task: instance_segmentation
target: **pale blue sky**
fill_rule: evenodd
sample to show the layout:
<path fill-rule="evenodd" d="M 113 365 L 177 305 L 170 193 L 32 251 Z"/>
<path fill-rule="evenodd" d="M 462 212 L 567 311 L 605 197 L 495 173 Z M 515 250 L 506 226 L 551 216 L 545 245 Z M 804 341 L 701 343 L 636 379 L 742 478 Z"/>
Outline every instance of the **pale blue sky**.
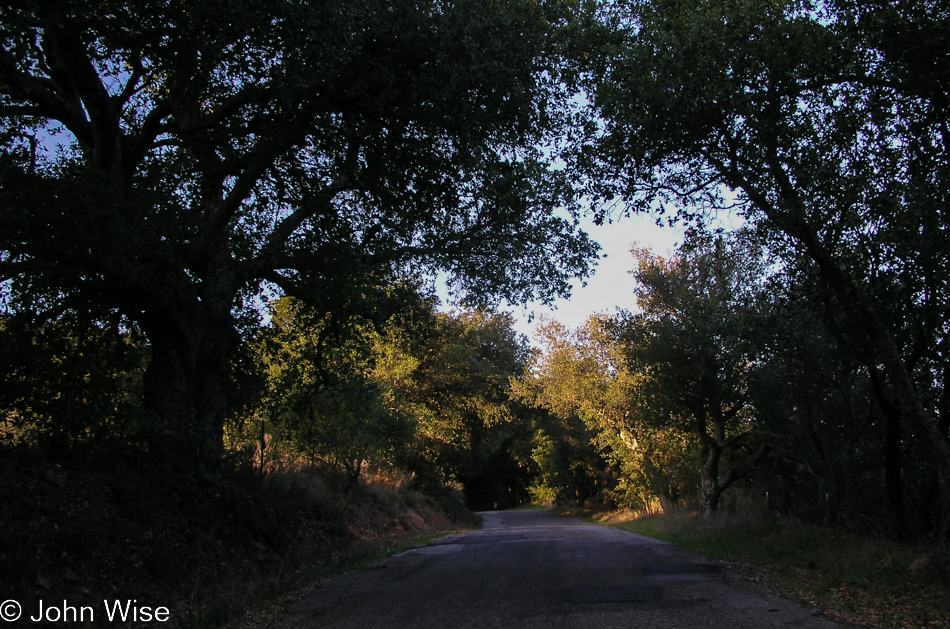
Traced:
<path fill-rule="evenodd" d="M 667 256 L 682 240 L 682 226 L 670 227 L 658 227 L 653 217 L 640 215 L 632 218 L 621 218 L 612 224 L 594 225 L 589 219 L 582 221 L 582 226 L 601 246 L 607 257 L 601 260 L 594 274 L 583 287 L 579 281 L 575 281 L 571 298 L 567 300 L 558 300 L 555 311 L 537 304 L 513 308 L 512 312 L 518 320 L 517 330 L 531 338 L 541 317 L 554 319 L 571 328 L 579 327 L 590 314 L 603 312 L 613 313 L 617 307 L 631 309 L 635 306 L 634 281 L 629 273 L 633 265 L 633 259 L 629 252 L 633 246 L 646 247 L 661 255 Z M 533 322 L 527 321 L 532 311 L 535 316 Z"/>

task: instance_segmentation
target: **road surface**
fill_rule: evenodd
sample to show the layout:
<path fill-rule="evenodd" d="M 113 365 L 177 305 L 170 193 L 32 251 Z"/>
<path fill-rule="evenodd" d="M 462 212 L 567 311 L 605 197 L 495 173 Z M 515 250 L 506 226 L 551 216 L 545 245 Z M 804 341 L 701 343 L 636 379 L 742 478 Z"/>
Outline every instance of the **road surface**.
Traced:
<path fill-rule="evenodd" d="M 521 629 L 676 628 L 714 627 L 732 629 L 798 628 L 805 629 L 830 629 L 843 626 L 819 617 L 811 610 L 740 579 L 711 562 L 668 544 L 642 536 L 541 511 L 503 511 L 483 513 L 483 529 L 442 538 L 435 544 L 390 557 L 364 572 L 335 579 L 289 607 L 288 613 L 274 625 L 282 629 L 372 629 L 385 627 L 438 629 L 508 627 Z"/>

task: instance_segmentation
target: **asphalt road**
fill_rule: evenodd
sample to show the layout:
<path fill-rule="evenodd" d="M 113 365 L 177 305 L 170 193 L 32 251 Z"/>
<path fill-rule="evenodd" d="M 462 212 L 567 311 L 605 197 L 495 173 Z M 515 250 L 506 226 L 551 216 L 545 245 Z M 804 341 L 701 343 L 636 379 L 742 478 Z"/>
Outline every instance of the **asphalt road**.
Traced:
<path fill-rule="evenodd" d="M 741 579 L 712 562 L 650 538 L 541 511 L 483 512 L 484 529 L 443 538 L 435 544 L 388 558 L 364 572 L 335 579 L 291 606 L 276 628 L 335 628 L 372 629 L 384 627 L 445 629 L 502 627 L 523 628 L 674 628 L 717 627 L 732 629 L 794 628 L 827 629 L 843 626 L 818 617 L 813 611 Z"/>

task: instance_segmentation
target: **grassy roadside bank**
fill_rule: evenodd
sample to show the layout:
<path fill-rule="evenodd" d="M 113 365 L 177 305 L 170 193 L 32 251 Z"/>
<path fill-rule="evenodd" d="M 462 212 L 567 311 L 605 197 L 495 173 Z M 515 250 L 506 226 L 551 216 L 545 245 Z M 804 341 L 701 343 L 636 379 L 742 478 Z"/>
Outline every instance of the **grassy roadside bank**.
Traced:
<path fill-rule="evenodd" d="M 276 616 L 287 601 L 296 599 L 329 578 L 357 569 L 387 555 L 425 544 L 442 533 L 478 526 L 478 520 L 450 490 L 427 495 L 411 488 L 407 479 L 383 470 L 370 470 L 358 484 L 345 483 L 325 473 L 304 468 L 271 470 L 265 474 L 245 467 L 226 468 L 215 482 L 198 482 L 120 464 L 101 465 L 81 460 L 53 466 L 38 456 L 0 456 L 0 531 L 0 600 L 16 600 L 24 610 L 36 610 L 40 601 L 63 601 L 73 607 L 94 609 L 101 616 L 104 601 L 133 600 L 152 609 L 169 609 L 170 618 L 160 626 L 193 629 L 263 626 L 268 617 Z M 29 625 L 24 618 L 10 623 L 12 628 Z"/>
<path fill-rule="evenodd" d="M 794 598 L 818 607 L 836 619 L 882 629 L 950 628 L 950 553 L 933 547 L 905 544 L 891 540 L 867 537 L 845 531 L 811 526 L 774 518 L 742 517 L 723 514 L 709 520 L 687 513 L 640 515 L 627 511 L 605 513 L 587 512 L 575 514 L 596 522 L 671 542 L 681 547 L 722 561 L 733 570 Z"/>

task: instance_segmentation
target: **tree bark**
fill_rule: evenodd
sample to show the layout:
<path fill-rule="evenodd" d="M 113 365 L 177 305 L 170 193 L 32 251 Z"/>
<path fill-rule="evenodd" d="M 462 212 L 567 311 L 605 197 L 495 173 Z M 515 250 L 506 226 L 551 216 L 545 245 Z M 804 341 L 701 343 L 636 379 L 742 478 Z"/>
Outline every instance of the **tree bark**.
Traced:
<path fill-rule="evenodd" d="M 230 321 L 222 322 L 197 307 L 168 312 L 159 317 L 154 315 L 141 322 L 153 352 L 144 377 L 144 400 L 146 408 L 157 424 L 158 431 L 150 440 L 149 448 L 168 463 L 184 466 L 199 474 L 214 474 L 218 469 L 223 451 L 223 424 L 226 413 L 232 349 Z"/>
<path fill-rule="evenodd" d="M 900 409 L 893 404 L 885 392 L 882 379 L 876 366 L 868 365 L 874 395 L 885 416 L 885 440 L 884 444 L 885 486 L 889 505 L 895 520 L 896 527 L 899 531 L 904 529 L 905 525 L 904 501 L 902 471 L 902 437 Z"/>
<path fill-rule="evenodd" d="M 714 515 L 717 511 L 720 498 L 724 488 L 720 486 L 719 477 L 719 465 L 722 454 L 722 447 L 717 444 L 706 444 L 706 455 L 702 466 L 700 511 L 706 518 Z"/>

